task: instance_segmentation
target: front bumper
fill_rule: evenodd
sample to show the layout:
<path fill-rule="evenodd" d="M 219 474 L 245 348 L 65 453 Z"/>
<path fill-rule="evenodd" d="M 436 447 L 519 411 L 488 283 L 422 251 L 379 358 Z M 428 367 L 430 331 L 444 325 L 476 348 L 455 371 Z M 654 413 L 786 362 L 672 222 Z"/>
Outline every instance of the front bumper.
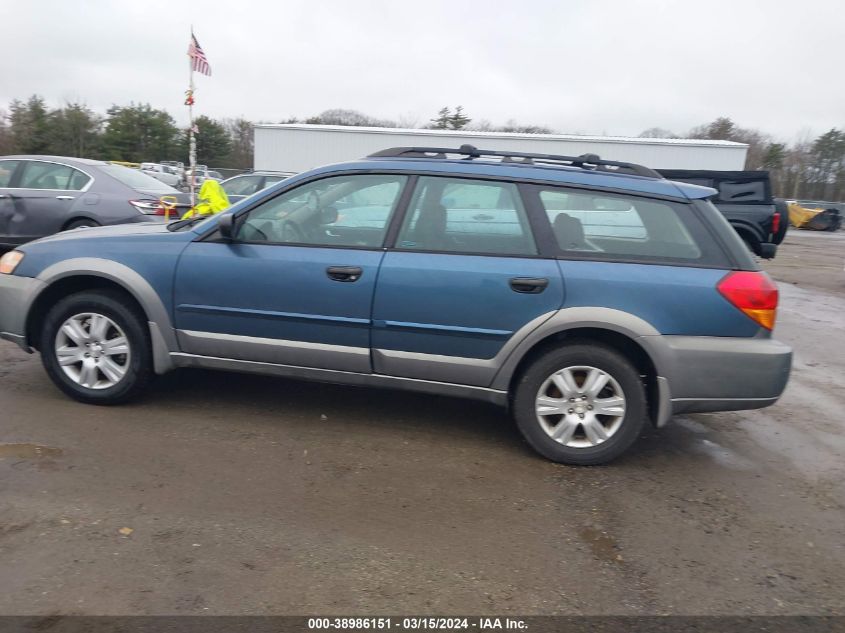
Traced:
<path fill-rule="evenodd" d="M 672 413 L 726 411 L 762 408 L 775 403 L 786 388 L 791 368 L 792 348 L 771 338 L 695 337 L 685 336 L 647 336 L 640 339 L 647 347 L 657 367 L 659 375 L 665 379 L 661 396 L 664 401 L 664 410 Z"/>
<path fill-rule="evenodd" d="M 45 284 L 38 279 L 4 274 L 0 274 L 0 338 L 14 342 L 27 351 L 31 351 L 26 340 L 26 318 L 32 303 Z"/>

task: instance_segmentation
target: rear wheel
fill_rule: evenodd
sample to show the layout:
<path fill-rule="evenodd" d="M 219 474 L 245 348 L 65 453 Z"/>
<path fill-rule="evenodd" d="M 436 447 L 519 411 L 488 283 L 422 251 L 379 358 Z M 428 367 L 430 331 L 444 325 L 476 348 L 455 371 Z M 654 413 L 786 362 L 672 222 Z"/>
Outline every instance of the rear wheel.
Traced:
<path fill-rule="evenodd" d="M 72 222 L 68 224 L 65 230 L 71 230 L 79 228 L 94 227 L 102 226 L 94 220 L 86 219 L 81 219 Z"/>
<path fill-rule="evenodd" d="M 625 452 L 639 436 L 645 421 L 647 408 L 644 388 L 638 372 L 626 358 L 611 348 L 587 342 L 575 342 L 550 351 L 535 360 L 519 378 L 513 394 L 513 413 L 518 426 L 525 439 L 538 453 L 556 462 L 581 465 L 593 465 L 609 462 Z"/>
<path fill-rule="evenodd" d="M 87 291 L 68 296 L 51 308 L 45 319 L 41 334 L 40 347 L 43 365 L 53 382 L 66 394 L 80 401 L 93 404 L 116 404 L 130 399 L 141 392 L 153 375 L 151 345 L 145 321 L 130 300 L 120 293 L 107 291 Z"/>

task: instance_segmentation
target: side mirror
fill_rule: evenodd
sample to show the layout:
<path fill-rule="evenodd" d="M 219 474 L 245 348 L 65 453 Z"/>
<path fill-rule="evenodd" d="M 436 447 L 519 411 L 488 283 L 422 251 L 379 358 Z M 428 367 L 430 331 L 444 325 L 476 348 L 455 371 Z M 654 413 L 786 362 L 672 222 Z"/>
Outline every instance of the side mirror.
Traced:
<path fill-rule="evenodd" d="M 764 259 L 771 259 L 775 257 L 777 249 L 777 245 L 770 243 L 760 243 L 760 257 Z"/>
<path fill-rule="evenodd" d="M 234 239 L 234 216 L 230 213 L 226 213 L 221 215 L 218 221 L 218 230 L 223 238 L 230 240 Z"/>

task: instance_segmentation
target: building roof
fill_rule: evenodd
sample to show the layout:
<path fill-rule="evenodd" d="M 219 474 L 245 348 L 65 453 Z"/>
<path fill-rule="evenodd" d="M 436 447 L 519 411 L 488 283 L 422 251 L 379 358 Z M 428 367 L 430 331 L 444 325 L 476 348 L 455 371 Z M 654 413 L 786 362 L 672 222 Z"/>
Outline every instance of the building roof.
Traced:
<path fill-rule="evenodd" d="M 253 125 L 255 128 L 268 129 L 290 129 L 335 132 L 352 132 L 366 134 L 395 134 L 443 137 L 473 137 L 495 139 L 532 139 L 539 140 L 613 143 L 652 145 L 701 146 L 714 146 L 738 148 L 747 148 L 748 144 L 730 141 L 702 139 L 674 138 L 654 138 L 611 136 L 587 135 L 519 133 L 455 130 L 421 129 L 370 127 L 310 124 L 274 124 L 261 123 Z"/>
<path fill-rule="evenodd" d="M 326 165 L 295 176 L 287 181 L 290 185 L 300 179 L 306 179 L 318 174 L 330 174 L 336 172 L 347 172 L 355 170 L 411 173 L 467 177 L 478 176 L 491 176 L 508 180 L 529 181 L 540 183 L 597 186 L 628 192 L 692 199 L 707 197 L 715 193 L 715 189 L 658 178 L 572 167 L 493 162 L 482 160 L 403 158 L 385 158 L 369 157 L 355 161 Z"/>

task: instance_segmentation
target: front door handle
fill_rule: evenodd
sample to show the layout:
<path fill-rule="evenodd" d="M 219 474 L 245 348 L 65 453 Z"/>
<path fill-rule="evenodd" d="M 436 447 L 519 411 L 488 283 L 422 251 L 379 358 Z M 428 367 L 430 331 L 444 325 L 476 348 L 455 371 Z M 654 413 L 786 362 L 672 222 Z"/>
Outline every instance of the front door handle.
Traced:
<path fill-rule="evenodd" d="M 360 278 L 363 272 L 362 267 L 352 266 L 331 266 L 326 269 L 326 272 L 329 278 L 335 281 L 346 282 L 355 282 Z"/>
<path fill-rule="evenodd" d="M 60 195 L 61 196 L 56 196 L 56 199 L 59 200 L 72 200 L 76 199 L 72 196 Z"/>
<path fill-rule="evenodd" d="M 510 279 L 510 288 L 516 292 L 527 294 L 538 294 L 544 291 L 549 284 L 549 280 L 546 278 L 526 278 L 519 277 Z"/>

